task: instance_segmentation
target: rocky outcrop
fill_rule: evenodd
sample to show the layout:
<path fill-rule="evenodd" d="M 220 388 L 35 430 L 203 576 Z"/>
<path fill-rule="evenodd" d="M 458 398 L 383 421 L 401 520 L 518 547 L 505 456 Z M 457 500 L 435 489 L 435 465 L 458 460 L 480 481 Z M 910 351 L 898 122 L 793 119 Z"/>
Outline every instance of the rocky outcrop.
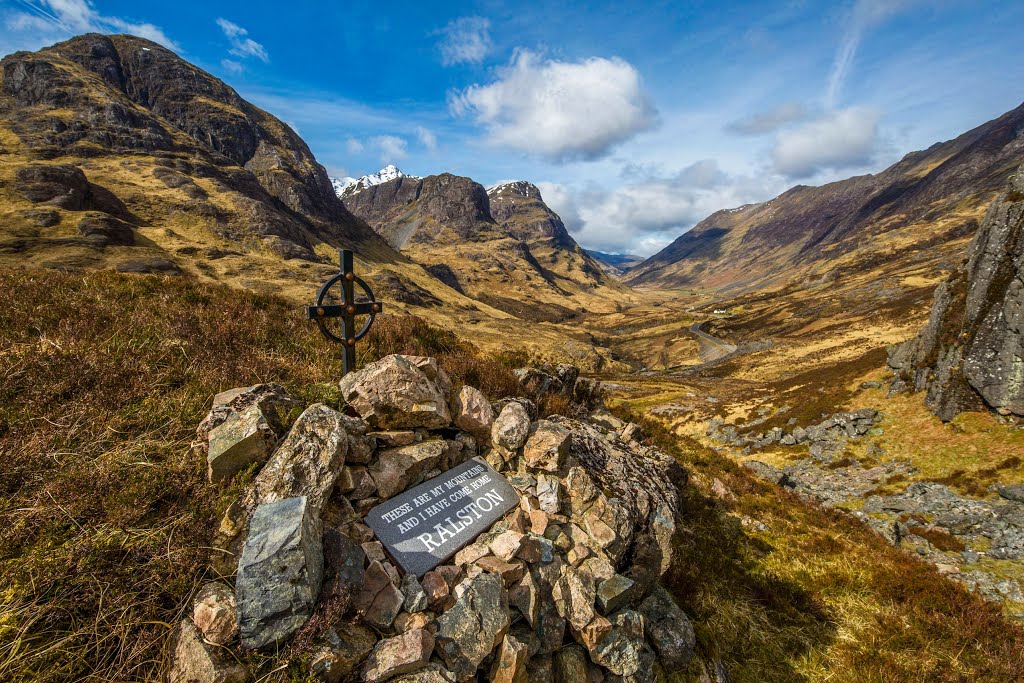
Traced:
<path fill-rule="evenodd" d="M 812 458 L 818 461 L 830 462 L 844 451 L 849 440 L 857 439 L 877 431 L 876 425 L 883 419 L 882 413 L 874 409 L 867 408 L 833 414 L 821 422 L 807 427 L 788 425 L 789 429 L 774 427 L 765 431 L 753 430 L 774 416 L 768 413 L 743 424 L 744 432 L 740 433 L 739 428 L 718 418 L 710 420 L 705 432 L 707 436 L 728 446 L 742 447 L 742 454 L 747 455 L 753 451 L 775 445 L 790 446 L 806 446 Z"/>
<path fill-rule="evenodd" d="M 1006 190 L 991 206 L 969 249 L 967 262 L 937 289 L 929 321 L 918 337 L 890 350 L 890 364 L 899 374 L 899 380 L 917 390 L 927 390 L 926 403 L 941 419 L 949 421 L 960 412 L 986 406 L 1002 414 L 1024 416 L 1024 170 L 1017 170 Z"/>
<path fill-rule="evenodd" d="M 449 380 L 433 359 L 394 355 L 346 378 L 347 411 L 365 413 L 353 418 L 319 404 L 306 408 L 272 456 L 228 511 L 213 544 L 227 556 L 235 552 L 232 539 L 243 538 L 233 596 L 224 584 L 204 586 L 183 629 L 204 633 L 217 651 L 192 638 L 174 669 L 186 672 L 196 659 L 222 681 L 236 672 L 222 669 L 230 648 L 285 648 L 298 630 L 313 640 L 309 657 L 301 660 L 311 676 L 328 683 L 345 680 L 455 683 L 483 679 L 512 683 L 558 676 L 564 681 L 616 676 L 638 682 L 685 670 L 694 646 L 692 624 L 659 580 L 672 564 L 680 490 L 687 476 L 669 457 L 598 423 L 555 416 L 538 419 L 536 404 L 519 397 L 483 407 L 477 390 L 456 392 L 456 415 L 475 414 L 463 425 L 483 434 L 482 414 L 500 414 L 486 439 L 461 431 L 448 419 L 425 426 L 408 406 L 409 391 L 395 391 L 393 369 L 432 399 L 452 396 Z M 376 505 L 473 457 L 493 463 L 517 500 L 457 552 L 420 577 L 403 570 L 362 519 Z M 256 386 L 222 394 L 200 433 L 216 430 L 240 409 L 242 413 L 284 393 Z"/>
<path fill-rule="evenodd" d="M 493 237 L 495 225 L 491 216 L 487 192 L 481 185 L 469 178 L 446 173 L 422 178 L 405 176 L 355 191 L 343 193 L 343 201 L 350 210 L 371 225 L 397 250 L 420 243 L 431 244 L 470 241 Z"/>

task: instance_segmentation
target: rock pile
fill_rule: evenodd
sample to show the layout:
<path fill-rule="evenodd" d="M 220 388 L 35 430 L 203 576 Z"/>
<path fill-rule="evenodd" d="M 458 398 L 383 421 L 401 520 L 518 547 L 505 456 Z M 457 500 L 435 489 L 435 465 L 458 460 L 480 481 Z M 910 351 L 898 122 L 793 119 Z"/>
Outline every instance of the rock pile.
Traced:
<path fill-rule="evenodd" d="M 223 482 L 244 469 L 257 470 L 251 484 L 225 514 L 214 540 L 224 574 L 235 574 L 235 587 L 211 583 L 196 596 L 194 612 L 179 628 L 171 681 L 244 681 L 249 674 L 228 651 L 238 645 L 242 650 L 282 648 L 304 625 L 316 644 L 306 672 L 320 680 L 417 683 L 468 681 L 649 681 L 687 668 L 695 645 L 694 627 L 659 580 L 671 565 L 680 491 L 687 474 L 667 456 L 638 442 L 639 430 L 599 412 L 595 421 L 556 416 L 538 420 L 536 406 L 524 397 L 490 403 L 473 387 L 454 388 L 434 359 L 392 355 L 344 378 L 340 389 L 355 418 L 317 403 L 288 423 L 299 407 L 276 385 L 260 385 L 219 394 L 198 435 L 207 446 L 211 482 Z M 420 576 L 404 572 L 362 518 L 375 505 L 476 456 L 503 474 L 519 495 L 518 506 L 438 566 Z M 573 396 L 579 374 L 566 370 L 550 388 Z"/>
<path fill-rule="evenodd" d="M 718 417 L 709 422 L 706 432 L 708 436 L 726 445 L 744 448 L 744 454 L 776 444 L 790 446 L 807 444 L 812 458 L 819 461 L 828 462 L 844 450 L 846 440 L 867 435 L 882 418 L 882 414 L 870 407 L 850 412 L 836 413 L 817 424 L 806 428 L 797 426 L 790 431 L 775 427 L 767 431 L 754 434 L 741 434 L 735 425 L 727 424 Z"/>

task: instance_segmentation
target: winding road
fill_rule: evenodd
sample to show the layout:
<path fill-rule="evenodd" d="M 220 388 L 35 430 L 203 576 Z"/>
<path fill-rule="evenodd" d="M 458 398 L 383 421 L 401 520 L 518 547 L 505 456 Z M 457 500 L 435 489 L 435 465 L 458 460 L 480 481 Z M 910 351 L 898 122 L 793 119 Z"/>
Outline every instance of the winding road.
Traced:
<path fill-rule="evenodd" d="M 703 321 L 690 326 L 689 332 L 696 337 L 700 346 L 698 354 L 702 363 L 708 363 L 719 359 L 737 350 L 736 346 L 728 343 L 700 329 L 709 321 Z"/>

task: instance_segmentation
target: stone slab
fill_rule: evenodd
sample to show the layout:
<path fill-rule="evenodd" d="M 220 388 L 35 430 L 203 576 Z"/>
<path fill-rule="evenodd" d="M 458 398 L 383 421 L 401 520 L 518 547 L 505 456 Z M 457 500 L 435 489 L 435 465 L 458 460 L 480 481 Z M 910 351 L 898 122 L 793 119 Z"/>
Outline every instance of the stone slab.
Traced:
<path fill-rule="evenodd" d="M 365 521 L 398 564 L 407 572 L 420 576 L 442 563 L 471 542 L 519 504 L 519 495 L 506 479 L 480 458 L 473 458 L 372 508 L 365 517 Z"/>

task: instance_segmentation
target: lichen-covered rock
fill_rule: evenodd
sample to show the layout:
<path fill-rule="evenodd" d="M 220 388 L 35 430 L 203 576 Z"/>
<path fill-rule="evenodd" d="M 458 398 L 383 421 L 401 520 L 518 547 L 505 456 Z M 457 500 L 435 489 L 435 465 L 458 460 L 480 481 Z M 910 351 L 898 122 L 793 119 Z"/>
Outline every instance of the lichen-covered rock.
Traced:
<path fill-rule="evenodd" d="M 329 629 L 325 634 L 323 644 L 315 650 L 310 663 L 310 670 L 318 679 L 328 683 L 338 683 L 345 677 L 352 673 L 360 663 L 364 661 L 377 643 L 377 634 L 370 629 L 358 623 L 346 623 L 335 629 Z"/>
<path fill-rule="evenodd" d="M 236 601 L 234 593 L 228 586 L 218 582 L 211 582 L 204 585 L 197 594 L 193 602 L 193 611 L 192 620 L 206 640 L 217 645 L 224 645 L 231 642 L 239 633 L 236 610 Z"/>
<path fill-rule="evenodd" d="M 535 367 L 525 367 L 514 370 L 514 373 L 522 386 L 529 392 L 537 395 L 547 393 L 562 393 L 565 388 L 561 380 L 554 376 Z"/>
<path fill-rule="evenodd" d="M 453 396 L 451 404 L 451 411 L 455 425 L 460 429 L 482 439 L 489 439 L 494 420 L 494 412 L 488 400 L 478 389 L 465 385 Z"/>
<path fill-rule="evenodd" d="M 264 462 L 269 458 L 277 441 L 277 437 L 259 407 L 253 404 L 241 412 L 233 413 L 221 424 L 209 432 L 208 475 L 210 482 L 220 482 L 230 480 L 235 474 L 252 465 Z"/>
<path fill-rule="evenodd" d="M 520 402 L 509 402 L 501 410 L 492 427 L 491 438 L 494 445 L 511 452 L 517 451 L 525 442 L 529 434 L 530 424 L 530 418 L 526 410 Z"/>
<path fill-rule="evenodd" d="M 570 430 L 572 437 L 569 457 L 583 469 L 600 493 L 590 502 L 575 502 L 574 515 L 579 515 L 583 522 L 581 526 L 615 564 L 620 560 L 627 549 L 643 537 L 650 537 L 661 557 L 654 558 L 657 574 L 663 573 L 670 565 L 675 546 L 673 539 L 676 532 L 675 521 L 679 505 L 678 494 L 686 486 L 687 474 L 673 459 L 658 450 L 631 442 L 626 443 L 586 422 L 559 417 L 551 419 Z"/>
<path fill-rule="evenodd" d="M 252 487 L 247 493 L 247 505 L 252 508 L 260 504 L 297 496 L 304 496 L 310 505 L 319 512 L 323 510 L 344 464 L 349 442 L 342 414 L 322 404 L 314 404 L 305 410 L 296 421 L 269 461 L 254 479 Z"/>
<path fill-rule="evenodd" d="M 180 625 L 176 639 L 172 665 L 169 677 L 170 683 L 244 683 L 249 677 L 246 667 L 232 660 L 215 647 L 206 644 L 198 631 L 191 621 L 185 618 Z"/>
<path fill-rule="evenodd" d="M 363 584 L 359 592 L 355 597 L 353 605 L 360 613 L 367 624 L 379 629 L 384 629 L 390 627 L 402 609 L 405 597 L 395 584 L 393 578 L 381 561 L 372 561 L 364 574 Z"/>
<path fill-rule="evenodd" d="M 554 683 L 574 683 L 591 681 L 591 666 L 585 649 L 579 645 L 573 644 L 561 648 L 554 656 L 553 667 Z"/>
<path fill-rule="evenodd" d="M 401 675 L 391 679 L 391 683 L 456 683 L 456 676 L 439 664 L 432 662 L 424 668 L 416 672 L 409 674 Z"/>
<path fill-rule="evenodd" d="M 323 577 L 322 530 L 318 513 L 305 497 L 300 496 L 264 504 L 256 508 L 239 562 L 236 580 L 236 592 L 239 624 L 243 646 L 248 649 L 257 649 L 281 642 L 293 634 L 310 617 L 319 594 Z"/>
<path fill-rule="evenodd" d="M 595 616 L 594 604 L 595 600 L 595 589 L 592 576 L 569 565 L 565 565 L 562 569 L 562 575 L 553 588 L 551 595 L 557 610 L 561 616 L 565 618 L 574 629 L 579 630 L 587 626 Z"/>
<path fill-rule="evenodd" d="M 693 626 L 684 612 L 680 609 L 666 589 L 658 585 L 641 604 L 638 611 L 644 616 L 644 630 L 657 655 L 659 661 L 669 674 L 685 670 L 693 654 L 696 644 L 696 638 Z"/>
<path fill-rule="evenodd" d="M 438 618 L 437 646 L 439 654 L 447 666 L 461 681 L 471 678 L 485 658 L 501 643 L 510 623 L 507 592 L 499 575 L 481 573 L 474 578 L 465 580 L 456 587 L 456 603 Z"/>
<path fill-rule="evenodd" d="M 419 612 L 426 609 L 428 605 L 428 599 L 426 593 L 414 574 L 408 573 L 403 578 L 400 589 L 405 597 L 403 608 L 408 612 Z"/>
<path fill-rule="evenodd" d="M 380 451 L 377 456 L 377 460 L 369 466 L 368 471 L 373 480 L 380 498 L 387 499 L 422 481 L 423 475 L 438 466 L 447 452 L 446 442 L 437 438 L 396 448 Z"/>
<path fill-rule="evenodd" d="M 570 431 L 563 426 L 546 420 L 539 420 L 531 432 L 524 446 L 523 455 L 525 462 L 529 467 L 541 469 L 551 473 L 559 472 L 563 469 L 571 442 Z"/>
<path fill-rule="evenodd" d="M 340 383 L 342 394 L 351 407 L 373 427 L 384 430 L 407 429 L 417 427 L 432 429 L 447 427 L 451 422 L 448 399 L 442 388 L 443 381 L 447 379 L 439 367 L 422 362 L 422 358 L 393 354 L 346 376 Z"/>
<path fill-rule="evenodd" d="M 1024 171 L 1022 167 L 1011 178 L 1007 189 L 990 207 L 969 248 L 968 262 L 937 288 L 929 321 L 917 337 L 904 344 L 890 349 L 889 364 L 917 390 L 928 389 L 926 402 L 941 419 L 949 421 L 960 412 L 987 406 L 1003 414 L 1024 415 Z"/>
<path fill-rule="evenodd" d="M 634 602 L 640 596 L 639 585 L 632 580 L 617 573 L 598 583 L 596 595 L 597 603 L 602 613 L 607 615 L 618 611 Z"/>
<path fill-rule="evenodd" d="M 230 389 L 219 393 L 214 396 L 211 410 L 199 425 L 196 432 L 197 444 L 204 445 L 208 442 L 210 432 L 225 421 L 231 414 L 240 412 L 253 405 L 257 406 L 270 427 L 278 436 L 283 435 L 289 425 L 289 417 L 299 414 L 300 403 L 290 397 L 282 386 L 272 383 Z"/>
<path fill-rule="evenodd" d="M 521 642 L 512 635 L 505 634 L 491 670 L 490 677 L 491 683 L 527 683 L 526 664 L 529 656 L 527 644 Z"/>
<path fill-rule="evenodd" d="M 637 611 L 627 610 L 615 615 L 610 621 L 611 627 L 594 645 L 590 651 L 591 659 L 618 676 L 632 676 L 638 672 L 644 664 L 645 656 L 650 651 L 644 639 L 644 629 L 643 618 Z"/>
<path fill-rule="evenodd" d="M 412 673 L 426 666 L 434 649 L 434 635 L 424 629 L 415 629 L 397 636 L 379 641 L 370 655 L 362 670 L 361 679 L 367 683 L 378 683 L 398 675 Z"/>

